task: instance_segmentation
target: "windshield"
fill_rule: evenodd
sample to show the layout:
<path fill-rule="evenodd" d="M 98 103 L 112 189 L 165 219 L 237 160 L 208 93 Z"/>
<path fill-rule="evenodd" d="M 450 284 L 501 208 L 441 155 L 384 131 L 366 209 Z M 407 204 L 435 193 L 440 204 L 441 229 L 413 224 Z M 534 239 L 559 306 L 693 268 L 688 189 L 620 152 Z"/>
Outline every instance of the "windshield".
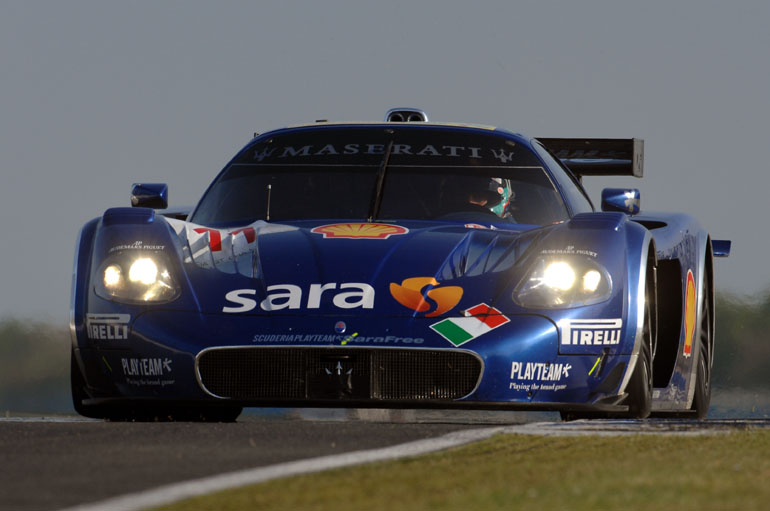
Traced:
<path fill-rule="evenodd" d="M 566 209 L 549 176 L 529 149 L 496 135 L 435 129 L 410 129 L 352 128 L 348 127 L 288 133 L 259 143 L 245 151 L 227 167 L 203 198 L 191 220 L 200 224 L 249 223 L 261 219 L 270 221 L 312 219 L 366 220 L 374 212 L 375 220 L 428 219 L 480 222 L 511 222 L 542 225 L 567 219 Z"/>

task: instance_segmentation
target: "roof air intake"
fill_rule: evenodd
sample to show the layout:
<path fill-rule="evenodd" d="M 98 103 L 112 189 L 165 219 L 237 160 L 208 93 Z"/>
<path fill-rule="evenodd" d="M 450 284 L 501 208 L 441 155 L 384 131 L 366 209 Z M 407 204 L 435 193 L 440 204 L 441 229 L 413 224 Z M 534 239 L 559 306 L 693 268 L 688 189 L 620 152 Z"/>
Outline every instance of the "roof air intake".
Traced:
<path fill-rule="evenodd" d="M 408 108 L 395 108 L 390 110 L 386 113 L 385 120 L 387 122 L 428 122 L 428 117 L 426 113 L 420 109 Z"/>

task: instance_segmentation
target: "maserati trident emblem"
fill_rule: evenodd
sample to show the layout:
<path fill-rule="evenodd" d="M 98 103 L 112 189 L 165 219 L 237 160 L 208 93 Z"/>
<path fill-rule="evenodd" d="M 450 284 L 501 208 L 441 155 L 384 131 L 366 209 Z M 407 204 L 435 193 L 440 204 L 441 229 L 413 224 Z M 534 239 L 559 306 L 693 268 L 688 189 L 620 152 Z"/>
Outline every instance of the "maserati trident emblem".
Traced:
<path fill-rule="evenodd" d="M 344 370 L 342 366 L 341 361 L 338 361 L 336 367 L 332 370 L 325 368 L 327 375 L 331 375 L 336 374 L 337 376 L 341 376 L 343 375 L 343 370 Z M 346 375 L 351 375 L 352 373 L 352 368 L 345 372 L 344 373 Z"/>
<path fill-rule="evenodd" d="M 322 394 L 329 398 L 336 399 L 353 397 L 353 368 L 347 369 L 342 364 L 343 360 L 338 359 L 333 367 L 324 367 L 325 376 L 323 377 L 322 390 Z"/>

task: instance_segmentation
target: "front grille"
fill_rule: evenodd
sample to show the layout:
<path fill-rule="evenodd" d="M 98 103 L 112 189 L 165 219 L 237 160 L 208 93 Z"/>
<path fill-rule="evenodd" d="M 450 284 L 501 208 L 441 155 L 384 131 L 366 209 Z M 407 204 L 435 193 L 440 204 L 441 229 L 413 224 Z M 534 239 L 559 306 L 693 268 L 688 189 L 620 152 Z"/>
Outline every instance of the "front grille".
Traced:
<path fill-rule="evenodd" d="M 388 400 L 413 401 L 458 399 L 472 392 L 478 382 L 481 372 L 481 362 L 477 357 L 467 352 L 440 350 L 313 348 L 223 348 L 206 351 L 199 356 L 198 368 L 202 385 L 209 392 L 217 396 L 241 400 L 267 400 L 296 401 L 319 400 Z"/>

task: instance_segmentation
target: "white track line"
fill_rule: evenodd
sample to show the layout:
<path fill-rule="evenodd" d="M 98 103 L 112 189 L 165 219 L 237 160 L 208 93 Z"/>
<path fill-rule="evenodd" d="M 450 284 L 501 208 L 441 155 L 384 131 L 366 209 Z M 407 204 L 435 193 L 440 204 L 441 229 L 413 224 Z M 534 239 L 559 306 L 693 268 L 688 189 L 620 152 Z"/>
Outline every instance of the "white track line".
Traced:
<path fill-rule="evenodd" d="M 69 423 L 82 422 L 84 423 L 103 422 L 102 420 L 79 417 L 62 416 L 60 417 L 50 417 L 40 416 L 38 417 L 8 417 L 0 418 L 0 423 L 7 422 L 43 423 Z"/>
<path fill-rule="evenodd" d="M 238 471 L 165 486 L 109 499 L 94 503 L 76 506 L 61 511 L 102 511 L 106 509 L 113 511 L 136 511 L 218 491 L 259 483 L 278 478 L 373 462 L 416 456 L 450 448 L 485 439 L 505 429 L 501 427 L 487 428 L 456 431 L 440 437 L 415 441 L 390 447 L 327 456 Z"/>
<path fill-rule="evenodd" d="M 542 422 L 455 431 L 440 437 L 415 441 L 390 447 L 352 452 L 284 463 L 232 472 L 164 486 L 97 502 L 68 508 L 60 511 L 138 511 L 171 503 L 179 500 L 225 490 L 268 481 L 273 479 L 368 463 L 416 456 L 443 450 L 486 439 L 497 433 L 549 436 L 576 436 L 585 435 L 608 436 L 648 434 L 665 435 L 725 434 L 726 430 L 701 428 L 697 423 L 690 423 L 690 427 L 679 430 L 671 430 L 652 421 L 644 428 L 634 421 L 609 420 L 604 421 Z"/>

